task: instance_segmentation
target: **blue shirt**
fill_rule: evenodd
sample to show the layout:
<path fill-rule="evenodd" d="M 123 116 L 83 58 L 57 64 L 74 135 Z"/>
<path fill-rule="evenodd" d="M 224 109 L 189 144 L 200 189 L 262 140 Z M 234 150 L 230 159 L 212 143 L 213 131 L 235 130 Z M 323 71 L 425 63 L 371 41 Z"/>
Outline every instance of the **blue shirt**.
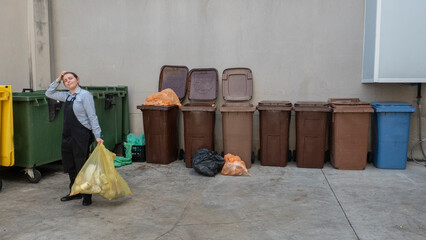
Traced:
<path fill-rule="evenodd" d="M 67 101 L 67 97 L 70 101 L 74 96 L 75 98 L 73 108 L 74 113 L 81 124 L 93 132 L 95 138 L 101 138 L 101 130 L 96 113 L 93 96 L 90 92 L 79 87 L 76 90 L 73 95 L 69 90 L 68 92 L 56 91 L 56 89 L 61 84 L 55 81 L 50 84 L 48 89 L 46 91 L 45 95 L 50 98 L 63 102 Z"/>

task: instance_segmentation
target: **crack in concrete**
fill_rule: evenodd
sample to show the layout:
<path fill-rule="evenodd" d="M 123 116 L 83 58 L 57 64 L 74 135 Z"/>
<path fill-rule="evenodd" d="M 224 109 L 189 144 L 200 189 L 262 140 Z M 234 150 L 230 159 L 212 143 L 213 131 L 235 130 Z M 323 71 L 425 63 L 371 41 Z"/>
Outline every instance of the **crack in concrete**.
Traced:
<path fill-rule="evenodd" d="M 333 194 L 341 209 L 347 221 L 354 233 L 357 239 L 360 240 L 360 239 L 352 224 L 349 219 L 343 207 L 333 189 L 331 186 L 330 182 L 329 182 L 327 177 L 324 172 L 322 168 L 321 171 L 329 187 Z"/>
<path fill-rule="evenodd" d="M 224 222 L 206 223 L 200 223 L 182 224 L 177 225 L 180 226 L 194 226 L 211 225 L 222 225 L 231 224 L 248 223 L 263 223 L 266 221 L 262 220 L 258 220 L 244 221 L 244 220 L 242 221 Z"/>
<path fill-rule="evenodd" d="M 177 220 L 171 228 L 172 229 L 170 229 L 161 235 L 154 239 L 156 239 L 156 240 L 162 237 L 171 232 L 178 226 L 181 226 L 178 223 L 181 221 L 190 204 L 197 198 L 193 196 L 195 195 L 193 194 L 190 195 L 189 199 L 185 205 L 185 206 L 181 214 Z"/>

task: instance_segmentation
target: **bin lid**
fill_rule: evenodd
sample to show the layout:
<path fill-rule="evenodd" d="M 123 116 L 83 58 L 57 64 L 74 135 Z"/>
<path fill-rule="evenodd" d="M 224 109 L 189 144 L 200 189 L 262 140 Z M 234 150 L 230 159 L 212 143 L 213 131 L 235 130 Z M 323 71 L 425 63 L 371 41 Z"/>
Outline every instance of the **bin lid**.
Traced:
<path fill-rule="evenodd" d="M 183 112 L 215 112 L 216 110 L 216 106 L 215 104 L 201 103 L 188 103 L 184 105 L 182 105 L 180 110 Z"/>
<path fill-rule="evenodd" d="M 176 94 L 180 100 L 181 102 L 184 98 L 186 93 L 186 83 L 188 75 L 189 69 L 185 66 L 178 66 L 164 65 L 161 69 L 159 80 L 159 92 L 167 88 L 171 88 Z"/>
<path fill-rule="evenodd" d="M 284 111 L 291 111 L 292 109 L 292 103 L 288 101 L 275 101 L 265 100 L 258 103 L 257 109 L 261 111 L 262 110 L 267 110 Z"/>
<path fill-rule="evenodd" d="M 361 102 L 359 98 L 329 98 L 328 101 L 328 103 L 338 105 L 336 104 L 343 105 L 360 105 L 367 104 L 369 103 Z"/>
<path fill-rule="evenodd" d="M 223 71 L 222 78 L 222 91 L 224 100 L 229 101 L 244 101 L 251 100 L 253 93 L 253 79 L 251 70 L 248 68 L 228 68 Z"/>
<path fill-rule="evenodd" d="M 416 111 L 416 108 L 413 108 L 411 104 L 406 102 L 399 102 L 387 101 L 385 102 L 372 102 L 371 105 L 373 107 L 376 112 L 411 112 L 411 113 Z"/>
<path fill-rule="evenodd" d="M 327 102 L 315 101 L 299 101 L 297 102 L 296 102 L 293 109 L 297 112 L 297 111 L 301 111 L 320 112 L 329 112 L 331 111 L 331 107 L 330 106 Z"/>
<path fill-rule="evenodd" d="M 48 98 L 45 94 L 45 90 L 38 90 L 40 91 L 26 92 L 13 92 L 12 97 L 13 95 L 13 101 L 26 102 L 31 102 L 36 101 L 34 102 L 44 101 L 46 104 Z"/>
<path fill-rule="evenodd" d="M 188 80 L 188 100 L 209 101 L 215 101 L 217 97 L 218 79 L 218 71 L 214 68 L 200 68 L 196 69 L 192 69 L 189 73 Z"/>
<path fill-rule="evenodd" d="M 358 98 L 332 98 L 328 99 L 328 103 L 329 102 L 333 112 L 345 112 L 349 113 L 354 112 L 362 112 L 369 113 L 374 112 L 373 108 L 371 106 L 368 102 L 363 102 Z"/>
<path fill-rule="evenodd" d="M 229 112 L 248 113 L 252 113 L 252 114 L 256 111 L 256 107 L 251 104 L 247 103 L 226 103 L 222 105 L 220 109 L 220 112 L 224 113 L 225 112 Z"/>
<path fill-rule="evenodd" d="M 179 107 L 176 105 L 159 106 L 151 105 L 139 105 L 138 104 L 137 109 L 140 109 L 142 112 L 151 110 L 160 111 L 170 111 L 174 109 Z"/>

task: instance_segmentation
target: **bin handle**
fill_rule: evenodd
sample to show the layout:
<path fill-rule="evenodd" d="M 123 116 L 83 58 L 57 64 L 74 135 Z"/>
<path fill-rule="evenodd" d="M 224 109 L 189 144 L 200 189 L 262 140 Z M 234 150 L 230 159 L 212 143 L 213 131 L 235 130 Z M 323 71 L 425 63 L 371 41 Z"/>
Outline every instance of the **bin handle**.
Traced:
<path fill-rule="evenodd" d="M 46 98 L 44 98 L 42 99 L 37 100 L 39 99 L 33 99 L 35 100 L 33 104 L 33 106 L 37 106 L 35 107 L 41 106 L 47 104 L 47 102 Z"/>
<path fill-rule="evenodd" d="M 22 92 L 33 92 L 33 89 L 31 88 L 23 88 Z"/>
<path fill-rule="evenodd" d="M 100 92 L 93 95 L 100 99 L 104 99 L 105 97 L 105 93 L 104 92 Z"/>
<path fill-rule="evenodd" d="M 328 101 L 329 103 L 333 103 L 337 101 L 337 102 L 340 101 L 344 101 L 353 103 L 357 103 L 361 101 L 360 100 L 359 98 L 329 98 Z"/>
<path fill-rule="evenodd" d="M 233 73 L 223 74 L 222 76 L 222 80 L 225 81 L 229 79 L 231 77 L 229 76 L 238 75 L 245 75 L 248 80 L 252 80 L 253 76 L 252 78 L 252 73 L 250 72 L 245 74 L 243 73 Z"/>
<path fill-rule="evenodd" d="M 9 92 L 0 92 L 0 100 L 8 100 L 9 96 Z"/>

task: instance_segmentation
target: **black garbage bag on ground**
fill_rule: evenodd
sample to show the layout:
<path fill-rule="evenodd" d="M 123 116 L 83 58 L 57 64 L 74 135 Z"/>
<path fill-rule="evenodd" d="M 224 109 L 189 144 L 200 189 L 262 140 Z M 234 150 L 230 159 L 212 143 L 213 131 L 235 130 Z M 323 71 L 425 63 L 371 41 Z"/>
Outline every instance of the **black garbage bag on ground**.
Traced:
<path fill-rule="evenodd" d="M 197 150 L 191 160 L 192 160 L 192 164 L 195 171 L 203 175 L 212 177 L 219 172 L 220 172 L 223 166 L 225 161 L 223 157 L 218 154 L 214 151 L 213 151 L 203 148 L 204 149 Z"/>

